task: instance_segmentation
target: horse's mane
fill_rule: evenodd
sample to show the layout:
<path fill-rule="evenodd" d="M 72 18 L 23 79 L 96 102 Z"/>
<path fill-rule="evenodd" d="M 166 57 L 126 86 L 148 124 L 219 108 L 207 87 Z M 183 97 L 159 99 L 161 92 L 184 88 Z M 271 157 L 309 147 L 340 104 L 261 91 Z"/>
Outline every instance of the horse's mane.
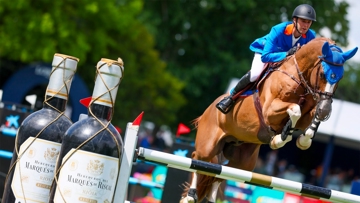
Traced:
<path fill-rule="evenodd" d="M 332 39 L 325 37 L 317 37 L 315 38 L 308 43 L 310 43 L 318 41 L 324 42 L 328 42 L 330 44 L 336 44 L 335 41 L 332 40 Z"/>

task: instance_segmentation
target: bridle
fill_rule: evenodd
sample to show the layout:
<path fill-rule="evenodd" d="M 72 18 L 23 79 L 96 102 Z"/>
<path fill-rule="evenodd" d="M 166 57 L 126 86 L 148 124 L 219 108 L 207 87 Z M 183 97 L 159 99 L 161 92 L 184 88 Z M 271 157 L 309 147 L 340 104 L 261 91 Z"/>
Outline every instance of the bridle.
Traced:
<path fill-rule="evenodd" d="M 295 67 L 297 71 L 299 78 L 299 79 L 288 73 L 278 68 L 274 70 L 279 71 L 287 75 L 293 80 L 300 86 L 304 88 L 306 93 L 303 95 L 301 95 L 302 99 L 306 94 L 311 94 L 314 100 L 318 102 L 320 98 L 323 99 L 330 99 L 332 98 L 334 94 L 329 92 L 325 92 L 320 90 L 319 87 L 320 69 L 322 60 L 323 61 L 331 65 L 338 66 L 343 66 L 343 64 L 339 64 L 331 62 L 327 60 L 326 60 L 324 56 L 319 56 L 318 60 L 314 63 L 313 68 L 317 68 L 316 79 L 315 86 L 316 87 L 312 88 L 311 87 L 305 79 L 302 72 L 301 72 L 294 53 L 294 55 L 293 55 Z M 339 50 L 335 48 L 330 48 L 334 51 L 339 51 Z"/>

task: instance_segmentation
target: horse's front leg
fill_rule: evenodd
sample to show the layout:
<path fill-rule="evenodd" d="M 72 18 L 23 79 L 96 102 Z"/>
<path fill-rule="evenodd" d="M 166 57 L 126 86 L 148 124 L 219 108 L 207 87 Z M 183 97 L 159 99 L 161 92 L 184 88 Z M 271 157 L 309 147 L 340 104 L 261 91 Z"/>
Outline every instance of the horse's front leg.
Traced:
<path fill-rule="evenodd" d="M 301 110 L 299 105 L 297 104 L 291 104 L 287 110 L 286 111 L 288 114 L 290 119 L 287 123 L 283 128 L 282 133 L 275 136 L 273 138 L 270 143 L 270 147 L 273 149 L 277 149 L 282 147 L 288 142 L 292 140 L 292 134 L 296 125 L 297 122 L 301 116 Z"/>
<path fill-rule="evenodd" d="M 320 124 L 320 122 L 315 115 L 309 127 L 305 130 L 305 134 L 301 134 L 298 138 L 296 144 L 297 147 L 302 150 L 306 150 L 311 146 L 312 142 L 312 138 L 314 138 L 315 134 L 317 131 Z"/>

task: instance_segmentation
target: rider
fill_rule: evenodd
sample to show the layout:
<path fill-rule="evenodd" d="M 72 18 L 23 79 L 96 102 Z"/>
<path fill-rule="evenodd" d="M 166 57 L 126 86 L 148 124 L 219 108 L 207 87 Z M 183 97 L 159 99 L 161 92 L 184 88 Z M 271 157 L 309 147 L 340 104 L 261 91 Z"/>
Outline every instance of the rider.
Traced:
<path fill-rule="evenodd" d="M 273 62 L 278 62 L 295 53 L 297 49 L 297 45 L 295 44 L 303 45 L 315 38 L 315 32 L 310 27 L 315 20 L 316 22 L 316 13 L 313 7 L 307 4 L 301 4 L 294 9 L 292 16 L 292 21 L 284 22 L 273 26 L 270 32 L 263 37 L 256 39 L 250 46 L 250 50 L 256 53 L 253 58 L 251 70 L 244 75 L 239 81 L 235 87 L 230 90 L 230 95 L 221 100 L 216 106 L 221 112 L 225 114 L 229 112 L 235 102 L 234 96 L 251 83 L 255 81 L 264 69 L 264 63 Z"/>

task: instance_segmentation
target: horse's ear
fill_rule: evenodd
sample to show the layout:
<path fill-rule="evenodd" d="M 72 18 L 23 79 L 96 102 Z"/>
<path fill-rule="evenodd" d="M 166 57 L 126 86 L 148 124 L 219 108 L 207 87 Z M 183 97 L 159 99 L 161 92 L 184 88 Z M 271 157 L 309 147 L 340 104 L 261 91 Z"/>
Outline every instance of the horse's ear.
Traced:
<path fill-rule="evenodd" d="M 342 54 L 345 60 L 347 60 L 353 57 L 356 53 L 358 49 L 358 47 L 355 47 L 355 48 L 346 52 Z"/>
<path fill-rule="evenodd" d="M 323 45 L 322 49 L 322 53 L 324 58 L 328 57 L 332 55 L 332 51 L 331 50 L 328 42 L 325 42 Z"/>

